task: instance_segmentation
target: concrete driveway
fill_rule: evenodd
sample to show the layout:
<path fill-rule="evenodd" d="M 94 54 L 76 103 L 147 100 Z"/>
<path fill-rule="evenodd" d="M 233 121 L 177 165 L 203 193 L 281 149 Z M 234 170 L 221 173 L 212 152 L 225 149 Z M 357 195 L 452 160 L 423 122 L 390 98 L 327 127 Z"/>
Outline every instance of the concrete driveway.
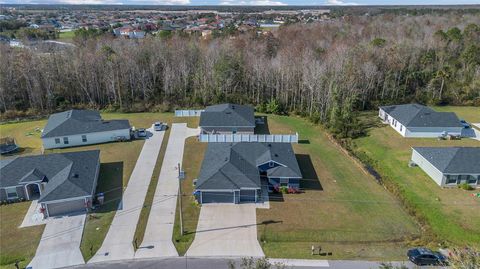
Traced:
<path fill-rule="evenodd" d="M 35 256 L 27 267 L 28 268 L 37 269 L 66 267 L 85 263 L 79 247 L 81 242 L 86 215 L 83 213 L 81 214 L 55 218 L 49 218 L 48 220 L 38 247 Z"/>
<path fill-rule="evenodd" d="M 164 136 L 164 131 L 155 131 L 151 128 L 147 130 L 152 134 L 146 140 L 142 149 L 123 195 L 122 200 L 106 236 L 101 247 L 88 263 L 116 260 L 130 259 L 134 258 L 133 240 L 140 213 L 144 203 L 146 195 Z"/>
<path fill-rule="evenodd" d="M 172 124 L 172 126 L 166 150 L 154 196 L 145 232 L 143 241 L 135 254 L 135 258 L 170 257 L 179 255 L 172 241 L 179 183 L 178 174 L 178 163 L 182 164 L 185 143 L 185 139 L 190 136 L 197 135 L 200 130 L 187 128 L 185 123 Z"/>
<path fill-rule="evenodd" d="M 202 257 L 211 256 L 234 257 L 262 257 L 264 254 L 257 239 L 256 204 L 204 204 L 201 209 L 197 229 L 194 240 L 187 252 L 185 256 L 195 256 Z"/>

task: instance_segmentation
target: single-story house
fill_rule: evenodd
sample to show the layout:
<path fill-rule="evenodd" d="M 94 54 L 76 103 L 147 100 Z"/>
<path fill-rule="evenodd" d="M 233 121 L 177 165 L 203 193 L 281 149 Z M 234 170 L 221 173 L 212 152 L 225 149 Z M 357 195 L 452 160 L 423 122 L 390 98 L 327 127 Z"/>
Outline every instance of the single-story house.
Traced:
<path fill-rule="evenodd" d="M 455 113 L 451 112 L 437 112 L 430 108 L 419 104 L 406 104 L 402 105 L 382 106 L 379 109 L 379 117 L 393 128 L 404 137 L 438 137 L 444 134 L 461 135 L 462 131 L 464 127 Z"/>
<path fill-rule="evenodd" d="M 466 183 L 474 187 L 480 187 L 480 147 L 414 147 L 412 150 L 412 154 L 411 161 L 423 169 L 440 187 L 449 187 L 456 186 L 459 184 Z"/>
<path fill-rule="evenodd" d="M 195 194 L 199 203 L 227 203 L 258 202 L 262 192 L 262 184 L 267 185 L 292 187 L 299 188 L 302 176 L 291 144 L 287 143 L 270 143 L 248 142 L 241 142 L 237 143 L 209 143 L 203 160 L 199 177 L 195 183 Z"/>
<path fill-rule="evenodd" d="M 203 134 L 253 134 L 255 126 L 254 110 L 252 106 L 233 104 L 222 104 L 205 107 L 207 108 L 201 113 L 199 125 Z"/>
<path fill-rule="evenodd" d="M 44 149 L 61 148 L 94 144 L 102 143 L 121 140 L 130 140 L 130 125 L 128 120 L 103 120 L 98 111 L 88 110 L 70 110 L 50 115 L 47 124 L 42 132 L 41 137 Z"/>
<path fill-rule="evenodd" d="M 90 151 L 84 151 L 20 157 L 8 159 L 4 159 L 0 161 L 0 201 L 20 199 L 33 200 L 37 200 L 43 209 L 46 217 L 82 211 L 86 211 L 92 204 L 96 188 L 100 166 L 100 150 L 94 150 Z"/>

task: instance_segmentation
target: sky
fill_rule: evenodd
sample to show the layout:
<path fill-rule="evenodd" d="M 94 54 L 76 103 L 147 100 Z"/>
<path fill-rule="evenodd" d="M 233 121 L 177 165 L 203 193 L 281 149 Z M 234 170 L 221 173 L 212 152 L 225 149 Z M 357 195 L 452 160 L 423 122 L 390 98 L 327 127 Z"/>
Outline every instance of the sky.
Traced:
<path fill-rule="evenodd" d="M 314 0 L 0 0 L 0 4 L 83 4 L 106 4 L 129 5 L 335 5 L 339 6 L 346 5 L 447 5 L 470 4 L 480 4 L 480 0 L 397 0 Z"/>

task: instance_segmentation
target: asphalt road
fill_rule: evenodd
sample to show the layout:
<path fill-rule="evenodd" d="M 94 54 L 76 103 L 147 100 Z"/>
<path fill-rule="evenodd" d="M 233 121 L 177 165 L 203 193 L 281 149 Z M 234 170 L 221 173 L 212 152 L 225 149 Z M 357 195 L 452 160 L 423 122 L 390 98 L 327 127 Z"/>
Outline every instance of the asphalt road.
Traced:
<path fill-rule="evenodd" d="M 230 259 L 226 258 L 207 258 L 173 257 L 175 258 L 145 259 L 140 259 L 109 262 L 97 263 L 77 266 L 69 268 L 75 268 L 114 269 L 128 269 L 132 268 L 149 269 L 159 268 L 166 269 L 229 269 L 229 262 L 233 261 L 237 264 L 235 268 L 242 269 L 239 265 L 241 261 L 239 258 Z M 325 261 L 318 266 L 287 266 L 287 268 L 295 269 L 298 268 L 318 268 L 322 269 L 326 268 L 339 269 L 374 269 L 379 267 L 380 263 L 368 261 L 327 261 L 328 265 L 325 265 Z M 407 266 L 407 268 L 420 268 L 408 262 L 402 263 L 394 262 L 393 265 L 399 265 L 403 264 Z M 429 269 L 434 268 L 441 268 L 439 267 L 420 267 Z"/>

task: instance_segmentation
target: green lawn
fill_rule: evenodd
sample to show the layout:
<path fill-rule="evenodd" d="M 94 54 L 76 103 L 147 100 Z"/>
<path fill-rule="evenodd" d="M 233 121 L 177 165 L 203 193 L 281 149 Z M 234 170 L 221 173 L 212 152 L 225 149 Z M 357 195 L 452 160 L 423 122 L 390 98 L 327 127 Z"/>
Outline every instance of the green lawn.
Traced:
<path fill-rule="evenodd" d="M 99 208 L 87 216 L 81 247 L 85 260 L 89 259 L 100 247 L 105 237 L 121 197 L 123 190 L 126 186 L 144 142 L 140 140 L 126 142 L 110 143 L 63 149 L 48 150 L 44 153 L 57 152 L 79 151 L 97 149 L 101 149 L 101 166 L 98 183 L 97 192 L 105 192 L 105 205 Z M 26 207 L 24 212 L 18 210 L 17 204 L 2 206 L 0 213 L 2 237 L 0 241 L 0 258 L 1 264 L 10 264 L 17 258 L 30 261 L 34 254 L 43 230 L 43 225 L 34 229 L 28 228 L 19 229 L 18 226 L 22 221 L 29 204 L 29 202 L 20 204 Z M 0 136 L 10 136 L 15 138 L 17 143 L 22 149 L 16 156 L 41 153 L 41 145 L 40 132 L 35 129 L 44 129 L 47 120 L 38 120 L 4 124 L 0 124 Z M 102 118 L 107 119 L 129 119 L 131 124 L 137 128 L 146 128 L 156 121 L 161 121 L 169 123 L 176 122 L 187 122 L 190 128 L 198 126 L 198 118 L 175 118 L 173 113 L 103 113 Z M 143 231 L 149 211 L 148 205 L 142 212 L 139 222 L 140 229 L 136 232 L 143 238 Z M 163 159 L 164 145 L 157 161 L 153 179 L 158 178 L 160 164 Z M 153 197 L 155 185 L 151 184 L 146 202 Z M 14 216 L 18 218 L 17 223 L 13 221 L 2 221 Z M 21 245 L 28 245 L 25 251 L 21 251 L 17 248 Z M 165 136 L 165 143 L 169 136 Z M 11 240 L 16 240 L 13 244 Z"/>
<path fill-rule="evenodd" d="M 355 140 L 356 151 L 372 159 L 375 169 L 398 189 L 398 195 L 405 200 L 407 204 L 411 206 L 420 221 L 425 222 L 426 237 L 423 241 L 429 240 L 431 244 L 438 243 L 444 243 L 448 245 L 462 245 L 469 244 L 480 246 L 480 200 L 470 197 L 471 192 L 458 189 L 442 189 L 418 167 L 412 168 L 407 167 L 411 156 L 411 147 L 420 146 L 480 146 L 480 142 L 469 139 L 463 139 L 459 141 L 439 141 L 435 139 L 423 139 L 403 138 L 391 128 L 385 125 L 371 129 L 368 136 Z M 435 109 L 445 111 L 452 111 L 468 121 L 480 122 L 480 109 L 475 107 L 442 107 Z M 368 116 L 376 117 L 376 114 Z"/>
<path fill-rule="evenodd" d="M 270 133 L 289 133 L 298 132 L 302 143 L 293 145 L 304 179 L 301 186 L 306 192 L 299 194 L 289 194 L 271 198 L 270 209 L 257 209 L 257 223 L 268 222 L 272 224 L 258 226 L 259 239 L 266 255 L 270 257 L 303 258 L 325 258 L 322 256 L 311 256 L 311 245 L 320 245 L 324 253 L 331 253 L 330 259 L 369 259 L 373 260 L 392 259 L 404 259 L 404 253 L 410 241 L 421 236 L 420 228 L 402 207 L 400 203 L 357 164 L 338 146 L 330 140 L 325 131 L 320 126 L 311 124 L 303 118 L 268 115 L 268 121 Z"/>
<path fill-rule="evenodd" d="M 58 40 L 61 41 L 72 41 L 75 36 L 75 32 L 73 31 L 68 31 L 66 32 L 60 32 L 59 35 Z"/>

